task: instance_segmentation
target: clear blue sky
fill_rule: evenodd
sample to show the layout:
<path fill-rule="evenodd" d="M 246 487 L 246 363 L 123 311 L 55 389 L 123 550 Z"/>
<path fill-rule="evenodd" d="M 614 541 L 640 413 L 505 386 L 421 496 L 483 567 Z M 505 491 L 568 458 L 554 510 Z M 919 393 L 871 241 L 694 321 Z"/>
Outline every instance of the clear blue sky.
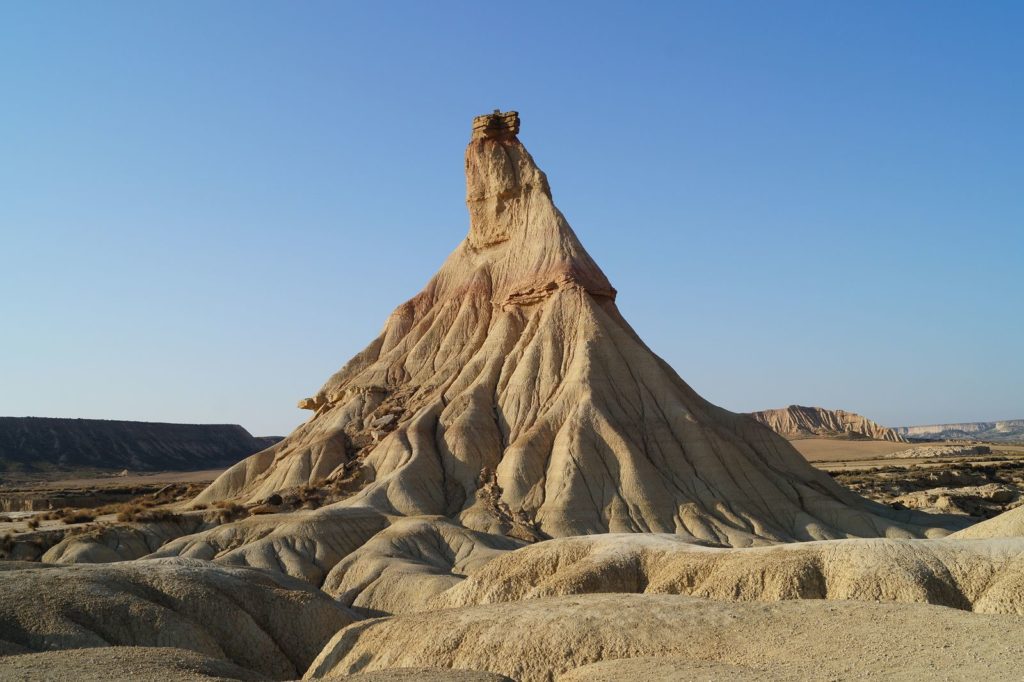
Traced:
<path fill-rule="evenodd" d="M 467 232 L 462 161 L 471 117 L 498 107 L 522 112 L 521 138 L 550 177 L 557 203 L 619 291 L 619 306 L 646 341 L 706 398 L 737 412 L 796 403 L 853 409 L 889 425 L 1024 417 L 1024 2 L 514 2 L 8 2 L 0 7 L 0 414 L 241 423 L 256 434 L 285 434 L 306 416 L 293 407 L 377 334 L 392 308 L 418 291 Z"/>

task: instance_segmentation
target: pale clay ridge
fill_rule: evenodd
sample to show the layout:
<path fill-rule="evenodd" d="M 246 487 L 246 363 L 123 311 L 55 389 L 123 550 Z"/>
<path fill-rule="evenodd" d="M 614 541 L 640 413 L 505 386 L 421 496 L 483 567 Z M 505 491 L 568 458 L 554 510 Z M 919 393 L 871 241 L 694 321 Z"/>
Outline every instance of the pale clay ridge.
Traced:
<path fill-rule="evenodd" d="M 964 522 L 889 509 L 855 496 L 809 465 L 785 440 L 750 419 L 708 404 L 646 347 L 620 315 L 614 303 L 615 292 L 551 200 L 547 180 L 514 134 L 519 121 L 512 113 L 480 118 L 465 155 L 470 232 L 423 291 L 393 312 L 381 335 L 330 379 L 306 404 L 315 414 L 284 441 L 230 469 L 198 497 L 199 504 L 230 498 L 255 503 L 281 490 L 326 479 L 351 481 L 358 492 L 339 506 L 374 510 L 389 517 L 443 515 L 477 531 L 508 534 L 510 521 L 551 537 L 602 532 L 667 532 L 722 545 L 746 546 L 773 542 L 868 536 L 913 537 L 940 535 Z M 488 481 L 501 498 L 481 494 L 481 485 Z"/>
<path fill-rule="evenodd" d="M 114 680 L 130 680 L 134 682 L 224 682 L 232 679 L 247 682 L 267 682 L 273 679 L 219 659 L 205 656 L 189 650 L 167 647 L 113 646 L 109 647 L 54 651 L 14 656 L 0 656 L 0 680 L 17 680 L 21 682 L 110 682 Z M 509 678 L 494 673 L 460 670 L 445 670 L 425 668 L 403 668 L 346 676 L 346 682 L 515 682 Z M 343 678 L 320 678 L 338 681 Z"/>
<path fill-rule="evenodd" d="M 120 679 L 136 682 L 219 682 L 227 680 L 240 680 L 248 682 L 264 682 L 270 678 L 240 667 L 221 659 L 202 655 L 190 650 L 168 647 L 109 646 L 97 648 L 62 650 L 12 656 L 0 656 L 0 680 L 17 680 L 21 682 L 110 682 Z"/>
<path fill-rule="evenodd" d="M 492 561 L 457 586 L 428 601 L 428 608 L 447 608 L 597 592 L 680 594 L 718 600 L 767 601 L 820 599 L 927 603 L 983 613 L 1024 614 L 1024 537 L 998 542 L 980 541 L 868 539 L 798 543 L 763 548 L 721 549 L 692 546 L 671 535 L 617 534 L 552 540 L 512 552 Z"/>
<path fill-rule="evenodd" d="M 500 548 L 501 537 L 475 534 L 442 519 L 402 519 L 336 565 L 322 588 L 361 614 L 388 615 L 596 592 L 680 594 L 718 600 L 773 601 L 800 599 L 920 602 L 985 613 L 1024 613 L 1024 538 L 1016 537 L 1000 541 L 859 539 L 788 544 L 770 547 L 726 549 L 696 546 L 672 534 L 611 534 L 561 538 L 519 548 Z"/>
<path fill-rule="evenodd" d="M 496 558 L 521 547 L 523 543 L 513 539 L 468 530 L 442 517 L 400 519 L 389 528 L 382 531 L 335 566 L 327 577 L 322 589 L 359 614 L 382 615 L 425 609 L 432 597 L 461 583 L 466 575 L 474 572 Z"/>
<path fill-rule="evenodd" d="M 897 442 L 906 442 L 905 438 L 894 429 L 882 426 L 871 420 L 858 414 L 841 410 L 830 410 L 826 408 L 791 405 L 785 408 L 772 409 L 750 413 L 751 417 L 788 439 L 817 436 L 822 437 L 852 436 L 870 439 Z"/>
<path fill-rule="evenodd" d="M 0 563 L 0 644 L 10 652 L 103 647 L 114 645 L 165 646 L 191 650 L 208 657 L 224 659 L 273 679 L 289 679 L 301 675 L 324 644 L 338 629 L 354 621 L 351 613 L 318 590 L 279 574 L 221 566 L 182 559 L 136 561 L 114 564 L 52 567 L 38 564 Z"/>
<path fill-rule="evenodd" d="M 674 595 L 589 594 L 528 600 L 513 604 L 493 604 L 360 621 L 342 630 L 331 640 L 308 670 L 305 679 L 412 666 L 493 671 L 523 682 L 548 682 L 573 669 L 602 661 L 647 657 L 670 658 L 666 666 L 681 662 L 719 663 L 767 671 L 760 679 L 796 680 L 821 679 L 919 679 L 1019 681 L 1019 660 L 1024 651 L 1024 631 L 1017 616 L 977 614 L 920 604 L 805 601 L 766 603 L 730 603 Z"/>
<path fill-rule="evenodd" d="M 1011 538 L 1024 536 L 1024 507 L 1017 507 L 978 524 L 957 532 L 949 537 L 960 539 L 988 539 Z"/>

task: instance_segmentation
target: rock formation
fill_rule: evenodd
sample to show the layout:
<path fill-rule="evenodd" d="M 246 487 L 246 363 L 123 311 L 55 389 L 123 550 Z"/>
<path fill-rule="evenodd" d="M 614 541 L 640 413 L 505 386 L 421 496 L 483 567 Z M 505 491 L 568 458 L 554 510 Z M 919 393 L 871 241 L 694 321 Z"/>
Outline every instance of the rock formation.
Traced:
<path fill-rule="evenodd" d="M 951 537 L 962 539 L 986 539 L 1019 537 L 1024 536 L 1024 506 L 1006 511 L 995 517 L 955 533 Z"/>
<path fill-rule="evenodd" d="M 491 604 L 356 622 L 338 633 L 307 671 L 305 679 L 407 667 L 424 667 L 483 670 L 504 674 L 521 682 L 548 682 L 571 670 L 602 661 L 657 657 L 667 665 L 692 664 L 695 675 L 660 679 L 737 679 L 730 676 L 698 675 L 709 663 L 748 667 L 763 673 L 740 679 L 818 680 L 891 679 L 1020 680 L 1019 659 L 1011 653 L 1024 649 L 1024 635 L 1018 616 L 981 615 L 922 604 L 802 601 L 767 603 L 735 603 L 664 594 L 590 594 L 528 600 L 514 604 Z"/>
<path fill-rule="evenodd" d="M 614 289 L 552 201 L 547 179 L 518 139 L 519 115 L 508 111 L 475 118 L 465 161 L 470 231 L 422 292 L 394 310 L 380 335 L 301 404 L 314 411 L 310 419 L 285 440 L 231 468 L 197 498 L 199 504 L 231 499 L 255 503 L 292 486 L 335 484 L 356 491 L 341 507 L 372 509 L 389 516 L 446 515 L 472 530 L 529 538 L 615 531 L 666 532 L 724 545 L 864 536 L 919 536 L 931 531 L 915 524 L 938 524 L 938 520 L 910 516 L 856 497 L 807 464 L 785 440 L 745 416 L 728 412 L 703 400 L 639 339 L 617 310 Z"/>
<path fill-rule="evenodd" d="M 0 656 L 0 679 L 24 682 L 107 682 L 114 680 L 130 680 L 134 682 L 223 682 L 229 680 L 241 680 L 247 682 L 266 682 L 269 678 L 221 659 L 202 655 L 190 650 L 168 647 L 112 646 L 108 647 L 51 651 L 40 653 L 6 656 Z"/>
<path fill-rule="evenodd" d="M 880 456 L 879 459 L 925 459 L 974 457 L 992 454 L 991 447 L 983 445 L 938 445 L 914 447 Z"/>
<path fill-rule="evenodd" d="M 750 413 L 751 417 L 788 439 L 815 437 L 835 437 L 860 438 L 898 442 L 905 442 L 904 438 L 894 430 L 880 425 L 858 414 L 841 410 L 830 410 L 818 407 L 810 407 L 791 405 L 785 408 L 767 410 Z"/>
<path fill-rule="evenodd" d="M 0 417 L 0 469 L 39 470 L 71 470 L 81 468 L 149 470 L 199 470 L 229 466 L 279 440 L 274 437 L 254 437 L 239 425 L 199 425 L 84 419 Z"/>
<path fill-rule="evenodd" d="M 989 422 L 979 422 L 897 427 L 894 431 L 907 438 L 913 440 L 969 440 L 999 442 L 1024 442 L 1024 419 Z"/>
<path fill-rule="evenodd" d="M 557 539 L 501 554 L 454 587 L 427 601 L 428 610 L 598 592 L 677 594 L 727 601 L 777 601 L 801 599 L 927 603 L 981 613 L 1024 614 L 1024 538 L 1017 537 L 998 544 L 940 539 L 923 544 L 917 540 L 861 539 L 786 544 L 770 547 L 717 549 L 695 546 L 674 536 L 647 534 L 613 534 Z"/>
<path fill-rule="evenodd" d="M 276 679 L 294 679 L 306 669 L 319 650 L 338 629 L 352 622 L 352 614 L 318 590 L 279 574 L 246 569 L 215 566 L 203 562 L 180 559 L 135 561 L 119 564 L 52 567 L 38 564 L 0 563 L 0 649 L 25 652 L 112 646 L 151 646 L 176 647 L 230 662 Z"/>

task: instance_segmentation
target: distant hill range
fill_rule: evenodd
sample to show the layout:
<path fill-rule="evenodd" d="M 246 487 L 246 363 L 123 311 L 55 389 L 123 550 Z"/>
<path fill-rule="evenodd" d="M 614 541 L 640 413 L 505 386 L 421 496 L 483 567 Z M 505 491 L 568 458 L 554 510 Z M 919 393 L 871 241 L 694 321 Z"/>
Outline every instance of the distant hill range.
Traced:
<path fill-rule="evenodd" d="M 1024 442 L 1024 419 L 984 422 L 957 423 L 901 427 L 897 427 L 894 431 L 911 440 L 972 440 L 996 442 Z"/>
<path fill-rule="evenodd" d="M 243 427 L 231 424 L 211 425 L 160 423 L 83 419 L 20 417 L 0 417 L 0 471 L 41 471 L 89 468 L 106 469 L 127 469 L 135 471 L 174 470 L 199 470 L 228 466 L 279 441 L 281 437 L 254 437 Z"/>
<path fill-rule="evenodd" d="M 894 429 L 882 426 L 871 420 L 858 414 L 841 410 L 830 410 L 826 408 L 791 405 L 785 408 L 773 409 L 750 413 L 750 416 L 788 439 L 815 437 L 866 439 L 899 442 L 907 442 L 905 438 Z"/>

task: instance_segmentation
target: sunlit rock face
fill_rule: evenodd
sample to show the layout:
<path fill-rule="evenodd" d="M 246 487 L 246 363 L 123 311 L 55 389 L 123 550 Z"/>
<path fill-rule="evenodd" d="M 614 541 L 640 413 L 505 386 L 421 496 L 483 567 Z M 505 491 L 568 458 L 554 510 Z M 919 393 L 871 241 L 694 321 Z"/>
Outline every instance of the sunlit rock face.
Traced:
<path fill-rule="evenodd" d="M 371 510 L 384 516 L 442 515 L 475 530 L 529 539 L 605 532 L 668 532 L 714 544 L 740 546 L 783 541 L 868 536 L 914 537 L 946 531 L 925 527 L 926 517 L 873 504 L 845 490 L 811 466 L 782 438 L 757 422 L 707 403 L 641 341 L 615 307 L 616 292 L 553 202 L 548 181 L 518 138 L 520 122 L 517 112 L 497 112 L 475 118 L 465 161 L 470 230 L 423 290 L 390 314 L 380 335 L 300 405 L 313 410 L 312 418 L 282 442 L 234 466 L 199 496 L 199 504 L 231 499 L 254 503 L 284 489 L 326 481 L 348 486 L 354 494 L 332 508 Z"/>

